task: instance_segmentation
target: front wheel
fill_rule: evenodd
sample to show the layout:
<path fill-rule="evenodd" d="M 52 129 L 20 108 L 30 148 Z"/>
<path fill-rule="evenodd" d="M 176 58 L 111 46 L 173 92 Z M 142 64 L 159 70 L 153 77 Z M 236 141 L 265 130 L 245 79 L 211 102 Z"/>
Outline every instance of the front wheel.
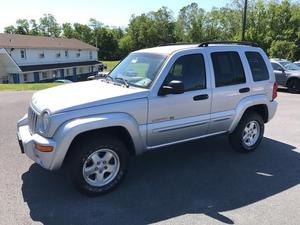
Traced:
<path fill-rule="evenodd" d="M 126 171 L 127 165 L 128 152 L 123 142 L 116 138 L 108 136 L 95 136 L 83 140 L 76 144 L 72 150 L 71 148 L 71 155 L 68 161 L 67 169 L 71 179 L 77 190 L 89 196 L 95 196 L 107 193 L 115 188 L 120 182 L 124 176 Z"/>
<path fill-rule="evenodd" d="M 263 137 L 264 131 L 264 122 L 261 116 L 255 112 L 251 112 L 244 115 L 238 125 L 234 131 L 234 132 L 229 135 L 229 140 L 232 147 L 236 150 L 240 152 L 251 152 L 255 150 L 257 148 L 261 141 Z"/>

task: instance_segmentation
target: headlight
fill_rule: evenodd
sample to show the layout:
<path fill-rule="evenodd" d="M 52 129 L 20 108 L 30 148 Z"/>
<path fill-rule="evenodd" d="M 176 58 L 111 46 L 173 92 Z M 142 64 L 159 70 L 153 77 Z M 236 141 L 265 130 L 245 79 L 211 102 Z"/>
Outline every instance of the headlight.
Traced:
<path fill-rule="evenodd" d="M 50 115 L 48 111 L 44 111 L 41 115 L 41 121 L 40 128 L 40 132 L 44 133 L 45 132 L 48 130 L 50 123 Z"/>

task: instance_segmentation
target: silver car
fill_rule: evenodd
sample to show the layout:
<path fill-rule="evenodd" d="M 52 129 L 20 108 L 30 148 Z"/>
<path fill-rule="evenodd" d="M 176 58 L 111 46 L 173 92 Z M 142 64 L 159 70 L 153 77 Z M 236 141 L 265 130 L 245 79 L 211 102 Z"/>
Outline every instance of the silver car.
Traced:
<path fill-rule="evenodd" d="M 277 85 L 271 64 L 263 50 L 253 43 L 243 42 L 209 42 L 198 45 L 168 45 L 136 51 L 130 54 L 104 79 L 68 84 L 37 92 L 33 95 L 27 114 L 17 123 L 17 135 L 22 152 L 42 167 L 49 170 L 57 170 L 64 165 L 75 187 L 81 192 L 92 196 L 107 193 L 117 186 L 125 175 L 129 157 L 166 146 L 222 134 L 228 134 L 229 141 L 235 150 L 245 153 L 253 152 L 259 145 L 263 137 L 265 124 L 273 118 L 277 108 Z"/>
<path fill-rule="evenodd" d="M 289 92 L 292 93 L 300 93 L 300 66 L 297 65 L 287 60 L 281 59 L 270 59 L 275 74 L 276 80 L 279 86 L 283 87 L 287 87 Z"/>

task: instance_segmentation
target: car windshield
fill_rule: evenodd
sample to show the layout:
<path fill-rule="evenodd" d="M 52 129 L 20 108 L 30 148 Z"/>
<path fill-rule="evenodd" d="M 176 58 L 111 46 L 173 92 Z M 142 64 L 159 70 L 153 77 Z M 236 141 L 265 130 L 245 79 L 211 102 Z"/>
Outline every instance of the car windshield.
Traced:
<path fill-rule="evenodd" d="M 300 70 L 300 67 L 297 65 L 289 61 L 283 61 L 285 62 L 280 62 L 281 65 L 287 70 Z"/>
<path fill-rule="evenodd" d="M 110 78 L 118 82 L 122 82 L 126 84 L 140 87 L 147 88 L 151 85 L 167 56 L 163 55 L 156 54 L 150 53 L 131 53 L 113 69 L 109 75 Z"/>

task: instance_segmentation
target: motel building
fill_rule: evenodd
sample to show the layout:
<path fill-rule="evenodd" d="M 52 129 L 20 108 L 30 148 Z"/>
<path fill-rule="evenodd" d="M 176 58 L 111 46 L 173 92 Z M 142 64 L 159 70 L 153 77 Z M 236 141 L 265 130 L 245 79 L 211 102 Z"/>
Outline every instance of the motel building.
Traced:
<path fill-rule="evenodd" d="M 11 34 L 4 34 L 0 33 L 0 83 L 28 83 L 51 82 L 57 79 L 67 79 L 73 81 L 79 81 L 86 80 L 88 76 L 97 75 L 100 64 L 98 60 L 97 53 L 98 49 L 90 45 L 75 39 L 58 38 Z"/>

